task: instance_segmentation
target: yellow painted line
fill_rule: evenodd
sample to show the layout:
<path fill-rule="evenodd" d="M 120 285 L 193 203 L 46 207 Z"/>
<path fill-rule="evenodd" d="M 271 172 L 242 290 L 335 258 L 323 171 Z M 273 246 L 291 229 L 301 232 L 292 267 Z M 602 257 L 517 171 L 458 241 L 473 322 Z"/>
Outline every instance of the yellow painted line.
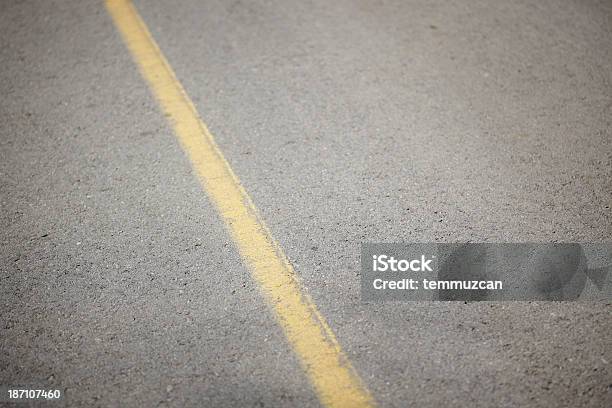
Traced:
<path fill-rule="evenodd" d="M 148 83 L 161 108 L 169 120 L 203 187 L 217 208 L 241 254 L 271 307 L 289 342 L 298 356 L 322 404 L 328 407 L 374 407 L 373 399 L 341 349 L 332 331 L 310 298 L 303 290 L 291 265 L 259 215 L 254 205 L 216 144 L 213 137 L 199 116 L 193 104 L 132 4 L 127 0 L 106 0 L 106 6 L 143 76 Z"/>

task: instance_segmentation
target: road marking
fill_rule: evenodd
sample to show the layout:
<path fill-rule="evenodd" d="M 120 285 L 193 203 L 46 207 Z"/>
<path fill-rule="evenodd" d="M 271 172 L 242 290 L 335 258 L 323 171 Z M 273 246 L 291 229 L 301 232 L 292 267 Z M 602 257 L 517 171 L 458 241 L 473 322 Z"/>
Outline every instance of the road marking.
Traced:
<path fill-rule="evenodd" d="M 216 206 L 252 275 L 259 284 L 289 342 L 298 356 L 322 404 L 328 407 L 374 407 L 373 399 L 341 349 L 332 331 L 308 295 L 304 292 L 291 265 L 259 215 L 254 205 L 216 144 L 212 135 L 198 115 L 196 109 L 134 7 L 129 0 L 106 0 L 106 6 L 133 57 L 162 109 L 171 124 L 203 187 Z"/>

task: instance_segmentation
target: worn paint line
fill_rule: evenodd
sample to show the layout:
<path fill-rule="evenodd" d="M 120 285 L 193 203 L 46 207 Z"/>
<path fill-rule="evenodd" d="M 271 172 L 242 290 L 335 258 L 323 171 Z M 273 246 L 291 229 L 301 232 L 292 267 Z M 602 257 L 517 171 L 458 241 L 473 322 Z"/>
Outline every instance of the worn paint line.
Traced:
<path fill-rule="evenodd" d="M 133 57 L 159 104 L 172 126 L 202 185 L 224 221 L 240 253 L 271 307 L 289 342 L 298 356 L 322 404 L 329 407 L 369 407 L 374 405 L 372 397 L 343 352 L 332 331 L 310 298 L 303 290 L 291 265 L 265 225 L 248 195 L 241 185 L 188 96 L 131 2 L 127 0 L 106 0 L 106 6 Z"/>

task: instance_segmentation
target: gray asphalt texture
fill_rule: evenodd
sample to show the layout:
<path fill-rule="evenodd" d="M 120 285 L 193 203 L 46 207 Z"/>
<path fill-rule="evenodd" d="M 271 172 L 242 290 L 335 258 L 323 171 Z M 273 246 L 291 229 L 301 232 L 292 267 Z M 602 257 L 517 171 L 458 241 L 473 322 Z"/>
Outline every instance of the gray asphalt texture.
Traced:
<path fill-rule="evenodd" d="M 591 0 L 339 1 L 195 1 L 137 0 L 135 4 L 218 143 L 380 407 L 608 407 L 612 405 L 612 319 L 610 302 L 364 303 L 359 294 L 360 242 L 484 242 L 610 241 L 612 227 L 612 2 Z M 68 0 L 0 2 L 0 384 L 31 384 L 67 388 L 66 400 L 56 406 L 318 406 L 317 397 L 232 243 L 101 2 Z"/>

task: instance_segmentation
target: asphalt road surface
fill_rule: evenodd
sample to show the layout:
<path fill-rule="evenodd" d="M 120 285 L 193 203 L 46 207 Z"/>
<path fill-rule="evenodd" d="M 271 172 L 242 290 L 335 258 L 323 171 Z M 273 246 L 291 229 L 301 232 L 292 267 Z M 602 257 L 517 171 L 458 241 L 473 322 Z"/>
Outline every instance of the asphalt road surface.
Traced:
<path fill-rule="evenodd" d="M 591 0 L 493 1 L 425 1 L 135 0 L 135 6 L 224 155 L 287 258 L 377 407 L 612 407 L 612 319 L 610 302 L 476 302 L 368 303 L 360 300 L 359 255 L 361 242 L 461 242 L 610 241 L 612 229 L 612 2 Z M 257 406 L 319 406 L 322 399 L 242 256 L 225 220 L 212 202 L 162 110 L 102 1 L 4 1 L 0 5 L 0 385 L 28 384 L 66 389 L 65 399 L 57 406 Z"/>

